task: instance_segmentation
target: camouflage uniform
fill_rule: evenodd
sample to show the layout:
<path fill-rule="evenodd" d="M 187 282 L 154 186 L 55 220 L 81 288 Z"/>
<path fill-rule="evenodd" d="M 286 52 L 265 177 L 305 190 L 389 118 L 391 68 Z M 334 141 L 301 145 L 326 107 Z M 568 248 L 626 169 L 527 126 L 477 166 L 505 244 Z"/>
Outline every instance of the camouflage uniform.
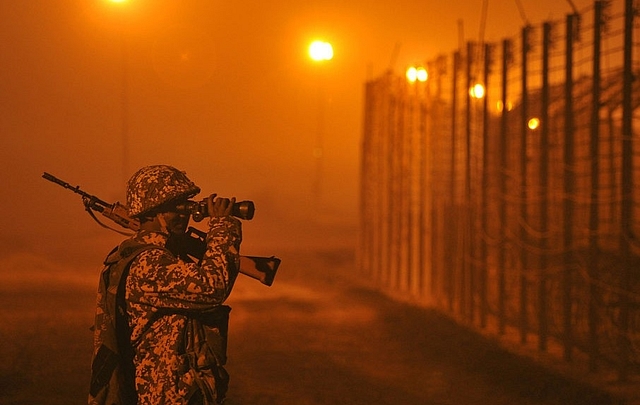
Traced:
<path fill-rule="evenodd" d="M 132 262 L 126 284 L 126 298 L 129 323 L 132 332 L 131 341 L 135 349 L 134 363 L 139 404 L 187 404 L 187 394 L 194 391 L 194 382 L 189 374 L 187 361 L 184 351 L 184 333 L 188 315 L 220 306 L 230 294 L 239 268 L 239 248 L 241 240 L 241 228 L 239 220 L 229 217 L 209 219 L 210 229 L 207 235 L 207 249 L 200 264 L 189 263 L 177 258 L 163 247 L 167 244 L 167 234 L 140 231 L 131 239 L 140 244 L 151 244 L 160 247 L 145 250 Z"/>
<path fill-rule="evenodd" d="M 191 261 L 173 244 L 169 246 L 168 229 L 151 227 L 138 232 L 109 254 L 100 278 L 98 294 L 89 404 L 187 404 L 190 398 L 211 403 L 223 401 L 229 379 L 223 367 L 226 360 L 226 339 L 229 306 L 222 305 L 230 293 L 238 273 L 240 259 L 241 223 L 233 217 L 211 217 L 209 221 L 205 252 L 198 264 Z M 185 201 L 199 193 L 200 189 L 181 171 L 166 164 L 143 167 L 132 176 L 127 185 L 127 213 L 133 218 L 151 218 L 172 202 Z"/>

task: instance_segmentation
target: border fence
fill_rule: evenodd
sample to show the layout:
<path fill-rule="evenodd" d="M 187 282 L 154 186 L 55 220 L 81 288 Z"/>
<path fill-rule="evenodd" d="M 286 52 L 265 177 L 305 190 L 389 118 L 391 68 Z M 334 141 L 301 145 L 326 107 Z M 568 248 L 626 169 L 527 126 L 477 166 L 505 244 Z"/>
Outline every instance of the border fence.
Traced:
<path fill-rule="evenodd" d="M 390 71 L 366 83 L 361 176 L 361 231 L 358 256 L 358 269 L 387 293 L 434 307 L 477 329 L 495 328 L 500 335 L 514 330 L 523 344 L 534 338 L 540 351 L 548 351 L 550 341 L 561 345 L 563 360 L 572 361 L 577 352 L 587 356 L 591 372 L 605 363 L 616 368 L 621 379 L 640 372 L 640 188 L 635 186 L 640 180 L 640 71 L 638 9 L 633 0 L 599 1 L 560 20 L 524 26 L 516 36 L 494 43 L 469 42 L 456 51 L 425 62 L 427 81 L 411 81 Z"/>

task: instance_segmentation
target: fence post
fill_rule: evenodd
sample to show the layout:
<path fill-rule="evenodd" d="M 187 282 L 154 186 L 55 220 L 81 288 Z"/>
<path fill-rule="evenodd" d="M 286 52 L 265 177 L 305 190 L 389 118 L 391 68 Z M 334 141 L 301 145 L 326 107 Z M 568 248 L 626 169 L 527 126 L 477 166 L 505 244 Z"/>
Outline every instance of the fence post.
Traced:
<path fill-rule="evenodd" d="M 627 380 L 630 350 L 629 333 L 629 297 L 626 292 L 629 287 L 631 279 L 630 246 L 630 238 L 632 238 L 633 204 L 632 198 L 633 184 L 633 136 L 632 117 L 633 111 L 632 98 L 633 80 L 632 61 L 634 4 L 634 0 L 625 0 L 625 28 L 624 51 L 623 82 L 622 145 L 622 197 L 621 220 L 621 250 L 623 263 L 620 290 L 621 288 L 620 307 L 620 339 L 619 343 L 620 353 L 620 380 Z"/>
<path fill-rule="evenodd" d="M 489 111 L 488 104 L 489 80 L 491 71 L 492 57 L 492 47 L 489 43 L 484 45 L 484 67 L 483 80 L 486 91 L 483 100 L 483 118 L 482 141 L 482 185 L 481 194 L 482 206 L 480 210 L 481 222 L 481 237 L 480 241 L 481 251 L 481 264 L 479 282 L 480 320 L 480 324 L 482 328 L 486 328 L 488 310 L 487 291 L 488 267 L 488 198 L 487 193 L 490 175 L 488 162 L 489 152 Z"/>
<path fill-rule="evenodd" d="M 447 234 L 441 223 L 447 221 L 446 201 L 447 197 L 444 192 L 447 182 L 443 180 L 444 186 L 436 186 L 432 183 L 430 189 L 432 202 L 437 202 L 432 204 L 431 221 L 431 228 L 436 230 L 436 237 L 431 236 L 431 254 L 432 258 L 431 281 L 431 293 L 438 303 L 442 305 L 442 297 L 446 289 L 447 278 L 446 274 L 448 262 L 445 254 L 447 242 L 446 238 Z M 447 70 L 447 59 L 446 55 L 439 55 L 434 63 L 434 69 L 436 74 L 435 83 L 435 100 L 429 104 L 432 111 L 431 118 L 432 128 L 440 127 L 444 119 L 442 113 L 444 109 L 442 82 Z M 429 138 L 433 146 L 429 152 L 429 157 L 431 172 L 431 177 L 435 176 L 436 170 L 440 171 L 438 175 L 444 176 L 446 171 L 446 159 L 444 155 L 445 147 L 443 146 L 444 140 L 441 132 L 434 128 Z M 439 154 L 436 149 L 443 152 Z"/>
<path fill-rule="evenodd" d="M 472 99 L 470 91 L 472 84 L 472 74 L 473 54 L 474 44 L 468 41 L 466 51 L 466 74 L 464 91 L 466 104 L 465 107 L 465 160 L 464 183 L 463 215 L 462 238 L 463 250 L 463 258 L 460 284 L 461 286 L 461 306 L 463 315 L 469 323 L 473 321 L 473 266 L 472 245 L 471 241 L 472 229 L 471 180 L 471 139 Z"/>
<path fill-rule="evenodd" d="M 549 233 L 548 222 L 548 200 L 549 142 L 549 108 L 550 100 L 549 67 L 551 36 L 552 25 L 548 22 L 543 23 L 542 88 L 542 94 L 540 146 L 540 200 L 540 266 L 539 289 L 539 349 L 543 351 L 547 349 L 548 328 L 547 277 L 547 254 Z"/>
<path fill-rule="evenodd" d="M 502 105 L 499 154 L 500 158 L 499 171 L 500 186 L 499 209 L 500 233 L 498 251 L 498 301 L 499 333 L 504 335 L 506 324 L 506 295 L 505 264 L 507 226 L 506 222 L 507 216 L 506 200 L 507 162 L 507 147 L 508 125 L 507 119 L 508 109 L 508 93 L 507 89 L 508 83 L 508 67 L 511 50 L 511 42 L 508 40 L 504 40 L 502 54 L 502 96 L 501 94 Z"/>
<path fill-rule="evenodd" d="M 370 213 L 371 209 L 366 203 L 370 193 L 371 185 L 370 175 L 372 168 L 373 155 L 372 122 L 373 117 L 371 112 L 373 103 L 372 94 L 372 82 L 366 82 L 364 87 L 365 113 L 364 111 L 362 138 L 361 142 L 360 181 L 359 212 L 360 216 L 359 221 L 360 231 L 358 235 L 357 268 L 361 276 L 369 276 L 371 275 L 364 273 L 371 270 L 371 249 L 374 232 L 373 227 L 368 226 L 371 224 L 370 219 L 376 217 Z"/>
<path fill-rule="evenodd" d="M 457 100 L 457 88 L 458 74 L 460 62 L 460 51 L 455 51 L 453 59 L 452 79 L 451 128 L 451 159 L 450 174 L 451 178 L 450 203 L 447 218 L 450 222 L 450 226 L 446 227 L 447 231 L 446 244 L 447 248 L 447 252 L 446 256 L 448 264 L 445 269 L 445 273 L 447 281 L 447 290 L 449 310 L 452 314 L 454 309 L 455 287 L 456 275 L 458 271 L 456 256 L 456 242 L 459 229 L 458 225 L 459 223 L 456 213 L 456 180 L 456 167 L 457 155 L 456 151 L 457 143 L 457 126 L 456 124 L 458 103 Z"/>
<path fill-rule="evenodd" d="M 391 289 L 394 293 L 400 289 L 403 270 L 402 268 L 403 232 L 403 192 L 404 176 L 403 169 L 404 164 L 403 145 L 405 134 L 404 120 L 405 118 L 405 108 L 406 98 L 404 92 L 397 88 L 398 83 L 397 82 L 395 90 L 396 106 L 395 113 L 394 130 L 392 134 L 393 154 L 394 157 L 391 169 L 393 173 L 392 188 L 390 195 L 392 203 L 391 215 L 394 217 L 393 222 L 393 235 L 392 239 L 393 253 L 393 273 L 390 285 Z"/>
<path fill-rule="evenodd" d="M 575 159 L 574 148 L 574 138 L 573 91 L 574 84 L 573 75 L 573 49 L 575 22 L 577 18 L 577 14 L 569 14 L 566 19 L 565 75 L 565 94 L 564 157 L 564 196 L 563 201 L 564 227 L 563 232 L 564 264 L 562 284 L 563 298 L 563 331 L 564 359 L 569 362 L 572 358 L 573 341 L 572 318 L 572 279 L 574 262 L 572 253 L 573 237 L 573 215 L 574 208 L 573 204 L 575 179 L 574 172 Z"/>
<path fill-rule="evenodd" d="M 594 18 L 594 34 L 592 78 L 592 95 L 590 139 L 591 173 L 591 187 L 589 211 L 589 262 L 588 266 L 589 282 L 588 324 L 589 332 L 588 340 L 589 356 L 589 371 L 595 371 L 597 367 L 597 360 L 599 353 L 598 336 L 598 302 L 597 297 L 598 291 L 594 282 L 598 274 L 598 264 L 599 258 L 598 247 L 599 241 L 598 237 L 599 221 L 599 180 L 600 170 L 599 159 L 600 119 L 599 119 L 601 100 L 601 49 L 604 1 L 595 1 Z"/>
<path fill-rule="evenodd" d="M 425 281 L 428 279 L 431 284 L 434 280 L 426 276 L 433 273 L 434 259 L 433 253 L 429 257 L 431 261 L 427 262 L 426 258 L 428 250 L 426 244 L 428 228 L 426 222 L 427 218 L 425 206 L 431 211 L 434 209 L 434 202 L 433 195 L 427 193 L 428 181 L 431 179 L 427 176 L 428 170 L 428 165 L 433 163 L 427 157 L 431 148 L 428 145 L 429 136 L 427 122 L 429 118 L 430 98 L 428 83 L 425 89 L 424 99 L 421 98 L 419 104 L 419 149 L 420 147 L 418 168 L 419 172 L 419 180 L 418 185 L 419 189 L 418 206 L 418 238 L 419 250 L 417 272 L 418 294 L 423 300 L 426 294 Z M 433 238 L 433 232 L 431 232 L 429 237 Z M 433 229 L 433 223 L 431 223 L 431 229 Z M 427 298 L 430 301 L 432 297 Z"/>
<path fill-rule="evenodd" d="M 528 271 L 528 257 L 527 246 L 528 236 L 525 224 L 528 218 L 528 213 L 527 208 L 528 204 L 527 181 L 528 177 L 527 168 L 528 118 L 529 111 L 528 78 L 528 56 L 530 49 L 530 42 L 529 35 L 531 31 L 531 26 L 527 25 L 522 29 L 521 82 L 521 95 L 522 99 L 520 128 L 521 132 L 520 169 L 520 214 L 523 224 L 520 228 L 520 242 L 522 247 L 520 251 L 521 270 L 520 283 L 520 339 L 522 344 L 526 343 L 529 324 L 527 311 L 528 293 L 527 275 Z"/>
<path fill-rule="evenodd" d="M 381 270 L 382 277 L 380 281 L 382 286 L 388 286 L 391 281 L 393 268 L 393 243 L 394 239 L 393 228 L 393 211 L 394 207 L 393 200 L 393 185 L 394 181 L 393 174 L 393 162 L 394 150 L 393 146 L 396 103 L 395 97 L 392 92 L 393 78 L 390 73 L 386 78 L 387 82 L 388 99 L 386 107 L 386 121 L 385 123 L 387 130 L 383 135 L 387 139 L 384 139 L 385 154 L 384 158 L 385 176 L 384 176 L 386 184 L 383 193 L 385 211 L 383 209 L 384 221 L 384 236 L 383 241 L 384 255 L 384 259 Z"/>

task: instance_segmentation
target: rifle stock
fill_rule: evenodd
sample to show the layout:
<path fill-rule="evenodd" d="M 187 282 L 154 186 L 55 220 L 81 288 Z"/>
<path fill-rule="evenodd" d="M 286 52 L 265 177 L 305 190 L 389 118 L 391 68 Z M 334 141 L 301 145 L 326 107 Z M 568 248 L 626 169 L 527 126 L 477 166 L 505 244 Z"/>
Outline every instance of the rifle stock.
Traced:
<path fill-rule="evenodd" d="M 79 186 L 72 186 L 50 174 L 45 172 L 42 177 L 82 196 L 83 203 L 86 210 L 98 224 L 121 234 L 130 235 L 108 226 L 99 221 L 93 212 L 96 211 L 122 227 L 135 232 L 139 230 L 140 224 L 137 219 L 129 217 L 125 206 L 118 202 L 109 203 L 81 190 Z M 278 257 L 245 256 L 241 255 L 239 272 L 257 280 L 268 286 L 272 284 L 281 261 Z M 186 252 L 187 255 L 199 261 L 202 257 L 206 249 L 206 233 L 193 227 L 189 227 L 186 238 L 180 241 L 177 250 Z"/>
<path fill-rule="evenodd" d="M 272 284 L 281 261 L 278 257 L 245 256 L 241 255 L 239 272 L 245 275 L 255 279 L 268 286 Z M 184 238 L 173 242 L 180 246 L 176 250 L 184 252 L 189 256 L 198 261 L 202 258 L 206 250 L 206 232 L 189 226 Z"/>

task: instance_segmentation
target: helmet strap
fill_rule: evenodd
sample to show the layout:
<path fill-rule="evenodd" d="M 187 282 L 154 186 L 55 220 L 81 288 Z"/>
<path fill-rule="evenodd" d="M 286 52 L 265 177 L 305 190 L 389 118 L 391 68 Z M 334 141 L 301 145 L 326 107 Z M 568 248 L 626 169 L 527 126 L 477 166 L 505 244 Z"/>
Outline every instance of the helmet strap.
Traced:
<path fill-rule="evenodd" d="M 161 213 L 159 214 L 157 214 L 157 218 L 160 225 L 160 230 L 161 232 L 166 234 L 170 234 L 168 226 L 163 214 Z"/>

